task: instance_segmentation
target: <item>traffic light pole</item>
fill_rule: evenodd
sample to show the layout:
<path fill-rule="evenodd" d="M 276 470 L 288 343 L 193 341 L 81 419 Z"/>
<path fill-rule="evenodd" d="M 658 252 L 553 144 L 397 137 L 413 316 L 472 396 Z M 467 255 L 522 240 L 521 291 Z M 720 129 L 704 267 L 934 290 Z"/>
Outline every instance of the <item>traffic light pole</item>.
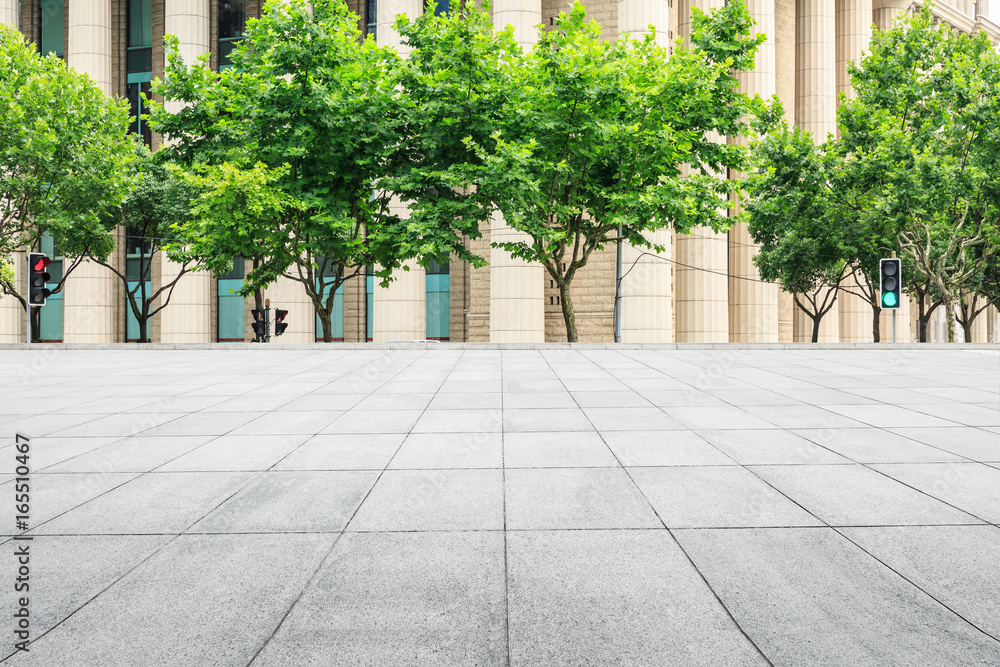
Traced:
<path fill-rule="evenodd" d="M 26 299 L 26 343 L 30 346 L 32 337 L 31 316 L 30 293 L 30 285 L 29 288 L 29 299 Z"/>
<path fill-rule="evenodd" d="M 892 313 L 893 327 L 893 343 L 897 343 L 897 310 L 893 309 Z"/>

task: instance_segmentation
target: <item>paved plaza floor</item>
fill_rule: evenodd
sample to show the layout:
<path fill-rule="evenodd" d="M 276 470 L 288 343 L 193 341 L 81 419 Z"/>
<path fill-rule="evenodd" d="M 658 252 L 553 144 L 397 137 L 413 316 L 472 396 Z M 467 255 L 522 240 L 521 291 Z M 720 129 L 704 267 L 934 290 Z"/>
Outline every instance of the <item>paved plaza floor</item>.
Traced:
<path fill-rule="evenodd" d="M 983 665 L 1000 666 L 1000 356 L 997 351 L 689 350 L 345 350 L 0 351 L 0 535 L 0 589 L 5 591 L 0 633 L 6 664 L 46 667 L 165 666 L 494 666 Z M 29 532 L 15 529 L 16 432 L 31 438 Z M 29 596 L 31 651 L 15 653 L 16 595 Z M 13 593 L 23 545 L 30 550 L 30 593 Z"/>

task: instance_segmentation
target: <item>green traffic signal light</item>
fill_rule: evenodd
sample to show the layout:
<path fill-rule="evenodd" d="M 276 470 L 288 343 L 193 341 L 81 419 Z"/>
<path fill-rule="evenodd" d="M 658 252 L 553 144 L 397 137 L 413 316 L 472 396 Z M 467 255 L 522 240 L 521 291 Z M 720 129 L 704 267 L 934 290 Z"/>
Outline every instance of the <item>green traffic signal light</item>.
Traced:
<path fill-rule="evenodd" d="M 895 292 L 885 292 L 882 296 L 882 306 L 888 308 L 895 308 L 898 304 L 897 298 Z"/>

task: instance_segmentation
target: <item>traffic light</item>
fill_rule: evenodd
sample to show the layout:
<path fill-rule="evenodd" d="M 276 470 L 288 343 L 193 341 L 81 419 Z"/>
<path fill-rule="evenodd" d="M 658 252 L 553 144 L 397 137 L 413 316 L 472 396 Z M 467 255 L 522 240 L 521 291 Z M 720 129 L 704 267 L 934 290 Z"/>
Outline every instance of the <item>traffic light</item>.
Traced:
<path fill-rule="evenodd" d="M 252 329 L 259 339 L 264 339 L 267 335 L 267 326 L 266 315 L 264 311 L 254 309 L 251 312 L 253 318 Z"/>
<path fill-rule="evenodd" d="M 33 307 L 45 305 L 47 297 L 52 293 L 46 286 L 52 276 L 45 270 L 51 263 L 51 259 L 42 253 L 29 253 L 28 261 L 29 265 L 29 285 L 28 292 L 29 304 Z"/>
<path fill-rule="evenodd" d="M 901 260 L 897 258 L 884 258 L 880 260 L 880 271 L 881 309 L 899 309 L 902 297 L 901 292 Z"/>
<path fill-rule="evenodd" d="M 289 311 L 275 308 L 275 325 L 274 336 L 280 336 L 285 331 L 288 325 L 284 320 L 288 312 Z"/>

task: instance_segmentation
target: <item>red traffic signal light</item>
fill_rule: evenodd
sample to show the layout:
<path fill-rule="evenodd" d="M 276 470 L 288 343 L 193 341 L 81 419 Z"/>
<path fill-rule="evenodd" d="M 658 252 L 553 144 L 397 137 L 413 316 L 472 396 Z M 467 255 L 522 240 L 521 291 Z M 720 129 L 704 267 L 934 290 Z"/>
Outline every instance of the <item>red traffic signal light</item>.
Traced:
<path fill-rule="evenodd" d="M 43 253 L 29 253 L 28 260 L 29 269 L 28 290 L 28 302 L 30 306 L 37 307 L 45 305 L 47 297 L 52 293 L 46 286 L 51 278 L 50 274 L 45 270 L 51 263 L 52 260 Z"/>
<path fill-rule="evenodd" d="M 288 310 L 275 309 L 275 336 L 282 335 L 287 328 L 288 324 L 284 320 L 288 313 Z"/>

